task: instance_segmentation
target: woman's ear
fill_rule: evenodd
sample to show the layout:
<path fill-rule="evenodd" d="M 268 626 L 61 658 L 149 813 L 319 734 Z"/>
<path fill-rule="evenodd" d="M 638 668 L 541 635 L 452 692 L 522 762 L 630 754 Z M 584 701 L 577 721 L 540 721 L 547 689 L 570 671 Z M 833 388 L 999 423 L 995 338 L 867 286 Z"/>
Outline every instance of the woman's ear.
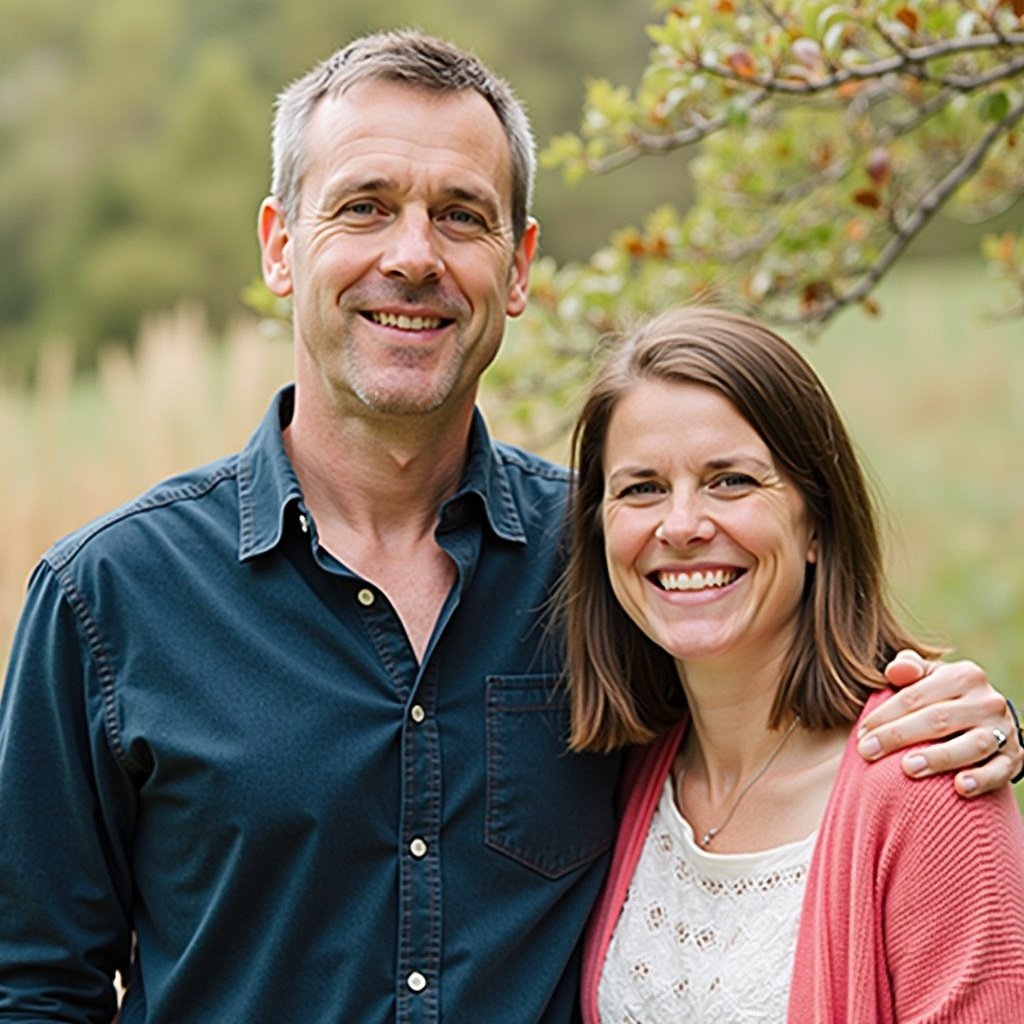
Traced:
<path fill-rule="evenodd" d="M 812 531 L 809 536 L 806 554 L 806 560 L 808 564 L 815 564 L 818 559 L 818 545 L 816 532 Z"/>

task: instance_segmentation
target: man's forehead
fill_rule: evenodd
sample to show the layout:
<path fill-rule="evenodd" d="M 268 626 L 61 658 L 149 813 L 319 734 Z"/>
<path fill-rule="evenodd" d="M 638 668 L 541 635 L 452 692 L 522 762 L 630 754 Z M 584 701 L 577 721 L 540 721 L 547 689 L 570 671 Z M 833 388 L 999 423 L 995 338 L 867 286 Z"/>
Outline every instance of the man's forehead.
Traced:
<path fill-rule="evenodd" d="M 310 125 L 309 147 L 313 162 L 327 161 L 320 169 L 330 177 L 370 174 L 377 160 L 404 157 L 412 165 L 425 169 L 431 165 L 459 167 L 467 177 L 491 182 L 498 191 L 511 197 L 511 151 L 507 137 L 495 111 L 483 96 L 471 89 L 441 91 L 386 79 L 362 80 L 342 92 L 326 96 L 314 112 Z"/>

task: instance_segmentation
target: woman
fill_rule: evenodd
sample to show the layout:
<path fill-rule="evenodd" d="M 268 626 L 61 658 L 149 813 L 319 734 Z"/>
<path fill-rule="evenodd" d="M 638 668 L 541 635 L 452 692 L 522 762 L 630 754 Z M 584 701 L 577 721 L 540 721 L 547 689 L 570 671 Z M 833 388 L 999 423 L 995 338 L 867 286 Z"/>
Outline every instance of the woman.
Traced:
<path fill-rule="evenodd" d="M 685 308 L 660 316 L 617 348 L 595 378 L 573 437 L 578 476 L 573 515 L 573 548 L 565 587 L 575 749 L 600 751 L 655 739 L 632 756 L 619 841 L 584 951 L 583 1019 L 604 1024 L 723 1021 L 865 1022 L 902 1021 L 1010 1022 L 1024 1020 L 1024 828 L 1010 792 L 963 802 L 943 779 L 907 780 L 895 758 L 870 767 L 853 750 L 857 718 L 885 699 L 883 667 L 901 648 L 922 646 L 900 626 L 886 603 L 879 543 L 864 480 L 838 414 L 814 372 L 788 343 L 755 322 L 711 308 Z"/>

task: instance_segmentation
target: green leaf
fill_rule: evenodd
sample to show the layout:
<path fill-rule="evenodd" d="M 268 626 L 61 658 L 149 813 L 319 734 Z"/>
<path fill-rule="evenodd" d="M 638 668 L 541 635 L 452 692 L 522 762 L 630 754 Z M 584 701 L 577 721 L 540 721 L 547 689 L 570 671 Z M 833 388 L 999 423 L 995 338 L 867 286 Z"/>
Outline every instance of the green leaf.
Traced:
<path fill-rule="evenodd" d="M 749 120 L 749 104 L 742 98 L 738 97 L 731 100 L 726 104 L 725 113 L 726 122 L 732 128 L 741 130 L 747 127 Z"/>
<path fill-rule="evenodd" d="M 986 95 L 982 98 L 979 109 L 979 114 L 983 120 L 991 122 L 998 122 L 1003 120 L 1008 114 L 1010 107 L 1010 101 L 1005 92 L 1000 90 Z"/>

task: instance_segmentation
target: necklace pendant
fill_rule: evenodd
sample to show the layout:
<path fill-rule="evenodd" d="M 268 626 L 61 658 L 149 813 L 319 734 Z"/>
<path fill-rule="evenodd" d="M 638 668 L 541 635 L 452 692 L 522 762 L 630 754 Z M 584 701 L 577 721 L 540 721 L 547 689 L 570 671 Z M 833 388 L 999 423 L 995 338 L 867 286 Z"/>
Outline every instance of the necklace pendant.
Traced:
<path fill-rule="evenodd" d="M 702 835 L 700 842 L 702 847 L 707 847 L 718 832 L 718 828 L 711 828 Z"/>

